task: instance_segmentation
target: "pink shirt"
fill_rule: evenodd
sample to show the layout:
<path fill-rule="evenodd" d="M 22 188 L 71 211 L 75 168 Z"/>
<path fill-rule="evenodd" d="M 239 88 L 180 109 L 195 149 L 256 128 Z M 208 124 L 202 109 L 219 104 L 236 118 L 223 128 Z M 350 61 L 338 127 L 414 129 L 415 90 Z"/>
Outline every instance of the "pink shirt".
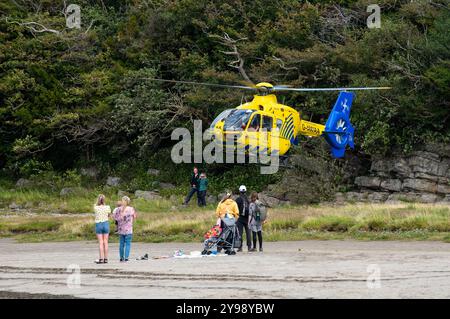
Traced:
<path fill-rule="evenodd" d="M 114 218 L 118 223 L 118 234 L 123 235 L 133 234 L 133 222 L 135 218 L 136 220 L 136 213 L 134 208 L 129 206 L 127 206 L 122 214 L 123 207 L 116 208 L 114 214 Z"/>

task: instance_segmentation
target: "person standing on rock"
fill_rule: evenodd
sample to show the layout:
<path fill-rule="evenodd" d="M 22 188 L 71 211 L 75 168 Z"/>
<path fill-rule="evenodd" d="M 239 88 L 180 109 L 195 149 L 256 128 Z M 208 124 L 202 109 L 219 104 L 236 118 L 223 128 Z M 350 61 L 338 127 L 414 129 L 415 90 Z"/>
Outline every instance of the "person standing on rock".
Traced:
<path fill-rule="evenodd" d="M 116 211 L 114 215 L 114 219 L 118 222 L 119 246 L 119 252 L 120 262 L 127 262 L 129 259 L 133 230 L 133 223 L 137 217 L 137 213 L 133 207 L 129 206 L 130 202 L 130 199 L 127 195 L 122 198 L 122 206 Z"/>
<path fill-rule="evenodd" d="M 98 239 L 99 245 L 99 259 L 94 262 L 98 264 L 108 263 L 108 244 L 110 228 L 109 222 L 109 218 L 111 214 L 111 210 L 110 206 L 105 204 L 105 195 L 101 194 L 98 197 L 96 205 L 94 205 L 95 221 L 95 229 L 96 235 Z"/>
<path fill-rule="evenodd" d="M 236 200 L 237 205 L 239 209 L 239 217 L 236 224 L 238 228 L 241 238 L 241 246 L 238 250 L 238 252 L 242 252 L 243 238 L 243 234 L 245 229 L 247 245 L 249 252 L 251 249 L 251 236 L 249 226 L 249 200 L 246 194 L 246 186 L 242 184 L 239 188 L 240 195 Z"/>
<path fill-rule="evenodd" d="M 197 198 L 199 203 L 199 190 L 198 192 L 199 186 L 199 181 L 200 177 L 197 166 L 193 168 L 193 173 L 190 180 L 190 187 L 191 187 L 189 192 L 183 203 L 185 206 L 188 204 L 194 194 L 197 194 Z"/>

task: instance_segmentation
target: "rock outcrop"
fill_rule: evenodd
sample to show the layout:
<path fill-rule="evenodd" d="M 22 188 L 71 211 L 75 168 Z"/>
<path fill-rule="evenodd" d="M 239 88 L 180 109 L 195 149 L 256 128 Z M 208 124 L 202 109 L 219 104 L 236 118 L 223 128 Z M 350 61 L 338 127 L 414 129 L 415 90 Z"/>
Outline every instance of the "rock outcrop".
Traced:
<path fill-rule="evenodd" d="M 16 188 L 24 188 L 31 187 L 33 186 L 33 182 L 30 180 L 24 178 L 20 178 L 16 183 Z"/>
<path fill-rule="evenodd" d="M 354 181 L 358 191 L 345 193 L 336 193 L 336 200 L 368 201 L 383 202 L 412 201 L 428 203 L 443 202 L 449 202 L 450 194 L 450 151 L 449 147 L 443 146 L 440 148 L 434 145 L 404 156 L 397 155 L 390 158 L 380 159 L 373 160 L 368 174 L 356 177 Z"/>
<path fill-rule="evenodd" d="M 85 167 L 80 169 L 80 175 L 89 177 L 95 179 L 97 179 L 100 173 L 98 168 L 94 167 Z"/>
<path fill-rule="evenodd" d="M 152 191 L 136 190 L 134 195 L 135 195 L 136 198 L 142 198 L 148 200 L 158 200 L 162 199 L 162 197 L 158 192 Z"/>
<path fill-rule="evenodd" d="M 118 186 L 121 182 L 121 178 L 119 177 L 110 176 L 107 178 L 106 185 L 109 186 L 114 187 Z"/>
<path fill-rule="evenodd" d="M 160 174 L 160 170 L 152 168 L 150 168 L 147 170 L 147 174 L 153 176 L 158 176 Z"/>

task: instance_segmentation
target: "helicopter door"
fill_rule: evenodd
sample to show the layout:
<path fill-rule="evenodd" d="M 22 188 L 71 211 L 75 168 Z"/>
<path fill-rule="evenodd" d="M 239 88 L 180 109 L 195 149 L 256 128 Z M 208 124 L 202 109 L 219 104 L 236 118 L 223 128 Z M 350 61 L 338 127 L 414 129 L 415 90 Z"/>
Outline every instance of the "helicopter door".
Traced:
<path fill-rule="evenodd" d="M 271 151 L 271 146 L 273 130 L 273 125 L 274 121 L 273 117 L 267 115 L 263 115 L 262 118 L 262 124 L 261 128 L 262 128 L 259 141 L 260 149 L 262 153 L 269 155 Z"/>
<path fill-rule="evenodd" d="M 252 117 L 247 128 L 246 133 L 247 139 L 246 144 L 246 148 L 252 155 L 256 155 L 258 151 L 259 142 L 259 133 L 261 125 L 261 114 L 257 112 L 255 112 Z"/>

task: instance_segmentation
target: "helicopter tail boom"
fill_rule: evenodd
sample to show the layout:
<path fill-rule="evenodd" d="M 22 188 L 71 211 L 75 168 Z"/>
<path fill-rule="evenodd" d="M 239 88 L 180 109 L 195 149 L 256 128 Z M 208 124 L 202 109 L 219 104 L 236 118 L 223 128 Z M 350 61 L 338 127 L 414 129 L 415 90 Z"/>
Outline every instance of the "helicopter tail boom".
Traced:
<path fill-rule="evenodd" d="M 352 103 L 354 98 L 354 94 L 350 92 L 340 92 L 340 93 L 325 125 L 323 133 L 324 137 L 331 147 L 331 152 L 333 157 L 340 158 L 344 156 L 347 145 L 354 149 L 354 128 L 350 122 L 350 114 Z"/>

